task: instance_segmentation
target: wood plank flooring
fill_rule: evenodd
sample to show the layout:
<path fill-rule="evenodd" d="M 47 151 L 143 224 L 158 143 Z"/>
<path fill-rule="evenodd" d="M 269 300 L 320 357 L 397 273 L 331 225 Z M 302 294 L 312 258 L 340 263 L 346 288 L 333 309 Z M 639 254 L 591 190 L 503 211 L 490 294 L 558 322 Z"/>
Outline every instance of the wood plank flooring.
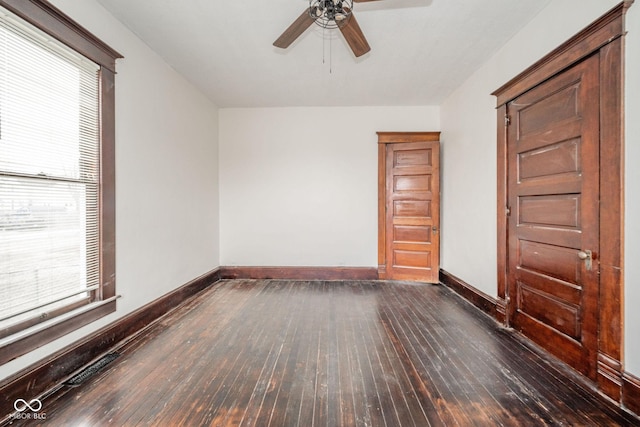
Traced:
<path fill-rule="evenodd" d="M 66 387 L 43 401 L 41 425 L 52 426 L 237 426 L 544 426 L 593 426 L 640 425 L 639 420 L 604 400 L 589 388 L 576 384 L 556 361 L 543 359 L 496 323 L 443 286 L 400 282 L 350 281 L 227 280 L 219 282 L 164 318 L 118 351 L 123 355 L 78 387 Z M 33 421 L 15 421 L 13 425 L 38 425 Z"/>

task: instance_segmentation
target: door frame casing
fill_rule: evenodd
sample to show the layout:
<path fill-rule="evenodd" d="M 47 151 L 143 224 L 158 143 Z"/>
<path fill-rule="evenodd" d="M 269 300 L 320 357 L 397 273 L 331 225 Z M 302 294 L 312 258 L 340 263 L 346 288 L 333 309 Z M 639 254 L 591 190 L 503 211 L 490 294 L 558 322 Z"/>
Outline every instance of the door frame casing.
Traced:
<path fill-rule="evenodd" d="M 624 111 L 623 107 L 624 93 L 623 84 L 624 14 L 633 1 L 626 0 L 617 6 L 493 93 L 497 98 L 497 228 L 498 284 L 497 319 L 506 325 L 510 323 L 508 305 L 516 303 L 510 300 L 508 292 L 508 247 L 509 243 L 508 226 L 508 184 L 507 129 L 510 121 L 507 108 L 508 102 L 589 56 L 598 54 L 600 63 L 600 232 L 598 333 L 597 384 L 601 392 L 620 402 L 623 380 L 623 313 L 624 299 L 623 284 L 624 170 Z"/>
<path fill-rule="evenodd" d="M 435 142 L 440 141 L 440 132 L 377 132 L 378 138 L 378 279 L 388 279 L 386 261 L 387 258 L 386 247 L 386 148 L 388 144 L 401 143 Z"/>

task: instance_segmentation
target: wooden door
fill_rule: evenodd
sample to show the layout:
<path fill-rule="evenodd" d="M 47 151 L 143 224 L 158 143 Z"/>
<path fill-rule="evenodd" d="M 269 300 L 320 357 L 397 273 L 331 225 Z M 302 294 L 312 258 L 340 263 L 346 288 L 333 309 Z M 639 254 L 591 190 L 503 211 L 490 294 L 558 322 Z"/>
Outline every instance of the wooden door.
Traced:
<path fill-rule="evenodd" d="M 508 312 L 511 325 L 531 339 L 590 378 L 596 377 L 599 292 L 599 147 L 600 141 L 599 106 L 599 59 L 594 55 L 510 102 L 506 107 L 511 122 L 507 129 L 508 205 Z"/>
<path fill-rule="evenodd" d="M 379 248 L 382 253 L 382 262 L 379 268 L 381 278 L 438 283 L 439 274 L 439 133 L 399 134 L 385 134 L 379 133 L 380 141 L 388 141 L 385 137 L 391 138 L 392 142 L 385 143 L 381 148 L 384 158 L 381 162 L 381 175 L 384 174 L 384 185 L 380 190 L 380 198 L 384 203 L 384 212 L 380 212 L 381 218 L 381 232 L 379 236 Z"/>

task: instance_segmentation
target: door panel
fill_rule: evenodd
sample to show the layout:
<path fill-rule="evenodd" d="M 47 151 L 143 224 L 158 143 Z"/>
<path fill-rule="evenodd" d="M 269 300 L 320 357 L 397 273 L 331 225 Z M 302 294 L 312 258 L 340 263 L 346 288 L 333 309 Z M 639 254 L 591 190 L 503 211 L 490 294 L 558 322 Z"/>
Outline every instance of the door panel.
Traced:
<path fill-rule="evenodd" d="M 599 205 L 599 64 L 597 56 L 587 59 L 507 104 L 507 111 L 512 120 L 507 133 L 508 181 L 508 203 L 512 212 L 509 218 L 508 278 L 509 318 L 512 326 L 589 377 L 596 378 L 597 348 Z M 587 250 L 594 255 L 587 260 L 583 260 Z"/>
<path fill-rule="evenodd" d="M 431 201 L 405 200 L 395 200 L 393 203 L 393 208 L 394 216 L 399 217 L 431 217 Z"/>
<path fill-rule="evenodd" d="M 563 195 L 539 196 L 524 196 L 519 198 L 518 213 L 520 215 L 519 224 L 532 226 L 541 225 L 561 226 L 573 229 L 580 229 L 580 196 L 575 194 L 561 194 Z"/>
<path fill-rule="evenodd" d="M 386 145 L 386 188 L 385 192 L 386 208 L 385 220 L 386 238 L 386 277 L 391 279 L 423 281 L 437 283 L 439 274 L 439 192 L 439 142 L 390 143 Z"/>

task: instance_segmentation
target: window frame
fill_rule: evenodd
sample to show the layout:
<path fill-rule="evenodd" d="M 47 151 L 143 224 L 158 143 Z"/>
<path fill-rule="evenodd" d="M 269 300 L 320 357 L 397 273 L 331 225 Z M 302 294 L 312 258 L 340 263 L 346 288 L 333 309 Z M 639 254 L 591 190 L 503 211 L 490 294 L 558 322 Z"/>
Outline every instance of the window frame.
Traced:
<path fill-rule="evenodd" d="M 97 301 L 82 307 L 76 312 L 54 318 L 35 327 L 18 332 L 0 341 L 0 365 L 27 353 L 98 319 L 116 311 L 115 217 L 115 62 L 122 56 L 58 9 L 45 0 L 0 0 L 0 5 L 57 40 L 99 65 L 99 133 L 100 167 L 99 190 L 99 255 L 100 275 Z"/>

